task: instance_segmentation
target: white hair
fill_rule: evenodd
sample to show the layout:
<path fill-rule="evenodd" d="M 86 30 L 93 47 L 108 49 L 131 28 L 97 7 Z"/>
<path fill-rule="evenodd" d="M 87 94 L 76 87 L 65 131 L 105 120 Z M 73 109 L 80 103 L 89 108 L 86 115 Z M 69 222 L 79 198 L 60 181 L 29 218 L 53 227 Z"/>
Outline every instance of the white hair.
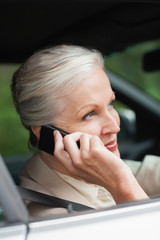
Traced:
<path fill-rule="evenodd" d="M 83 47 L 70 45 L 61 45 L 49 48 L 41 50 L 32 55 L 16 72 L 13 77 L 12 88 L 12 93 L 15 105 L 20 117 L 23 124 L 26 128 L 30 129 L 31 126 L 39 126 L 47 124 L 56 122 L 58 114 L 63 111 L 65 104 L 64 97 L 68 95 L 70 91 L 80 84 L 83 79 L 91 74 L 94 70 L 96 66 L 104 68 L 104 63 L 102 55 L 98 51 L 94 50 L 90 50 Z"/>

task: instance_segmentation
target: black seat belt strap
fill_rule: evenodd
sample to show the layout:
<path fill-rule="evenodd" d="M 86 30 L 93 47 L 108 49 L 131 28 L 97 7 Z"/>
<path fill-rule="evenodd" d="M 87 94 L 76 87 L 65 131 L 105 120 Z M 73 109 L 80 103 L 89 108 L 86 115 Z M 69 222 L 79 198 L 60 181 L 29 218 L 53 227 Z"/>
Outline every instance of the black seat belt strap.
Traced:
<path fill-rule="evenodd" d="M 77 211 L 77 212 L 82 211 L 89 210 L 93 209 L 93 208 L 77 203 L 70 201 L 59 198 L 49 195 L 32 190 L 26 188 L 20 187 L 22 186 L 17 186 L 17 188 L 23 200 L 26 200 L 38 203 L 49 206 L 57 208 L 64 208 L 68 209 L 68 212 Z"/>

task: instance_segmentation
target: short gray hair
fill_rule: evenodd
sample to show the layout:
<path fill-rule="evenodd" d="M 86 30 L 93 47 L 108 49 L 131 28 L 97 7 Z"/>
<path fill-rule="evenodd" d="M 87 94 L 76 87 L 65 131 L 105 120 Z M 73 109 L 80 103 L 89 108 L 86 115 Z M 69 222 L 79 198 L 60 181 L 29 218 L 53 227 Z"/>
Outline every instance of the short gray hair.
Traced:
<path fill-rule="evenodd" d="M 56 118 L 60 112 L 64 110 L 65 104 L 63 98 L 86 77 L 90 75 L 93 71 L 96 66 L 104 68 L 104 63 L 102 55 L 96 50 L 90 50 L 83 47 L 70 45 L 60 45 L 58 46 L 49 48 L 41 50 L 32 55 L 15 73 L 13 76 L 11 87 L 12 87 L 12 92 L 14 103 L 19 114 L 23 125 L 28 129 L 32 126 L 39 126 L 47 124 L 56 122 Z"/>

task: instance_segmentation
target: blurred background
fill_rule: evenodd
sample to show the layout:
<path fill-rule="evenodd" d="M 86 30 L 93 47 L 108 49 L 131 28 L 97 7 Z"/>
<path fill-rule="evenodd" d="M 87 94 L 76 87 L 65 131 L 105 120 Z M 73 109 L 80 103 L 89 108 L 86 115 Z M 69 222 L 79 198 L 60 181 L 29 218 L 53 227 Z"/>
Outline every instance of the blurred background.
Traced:
<path fill-rule="evenodd" d="M 143 62 L 143 58 L 148 49 L 153 50 L 159 48 L 160 50 L 160 40 L 155 40 L 153 41 L 143 42 L 129 47 L 122 51 L 116 52 L 109 55 L 105 58 L 105 63 L 106 69 L 110 70 L 116 73 L 128 81 L 132 82 L 136 86 L 141 89 L 154 98 L 158 101 L 160 101 L 160 71 L 150 71 L 148 72 L 144 71 Z M 31 151 L 28 148 L 28 131 L 24 129 L 14 107 L 12 102 L 12 98 L 10 89 L 10 85 L 13 73 L 21 65 L 16 63 L 17 64 L 0 64 L 0 107 L 1 111 L 0 118 L 0 151 L 3 156 L 9 156 L 16 155 L 27 154 Z M 115 102 L 115 108 L 119 110 L 122 108 L 127 108 L 121 102 Z"/>

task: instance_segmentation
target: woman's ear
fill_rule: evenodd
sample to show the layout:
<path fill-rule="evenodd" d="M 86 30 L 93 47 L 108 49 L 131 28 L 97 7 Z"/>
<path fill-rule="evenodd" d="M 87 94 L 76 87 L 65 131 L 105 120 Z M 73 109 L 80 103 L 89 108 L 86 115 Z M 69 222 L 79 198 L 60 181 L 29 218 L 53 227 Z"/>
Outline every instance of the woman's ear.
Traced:
<path fill-rule="evenodd" d="M 37 138 L 39 141 L 40 137 L 40 133 L 41 127 L 39 126 L 32 126 L 31 129 L 34 134 Z"/>

